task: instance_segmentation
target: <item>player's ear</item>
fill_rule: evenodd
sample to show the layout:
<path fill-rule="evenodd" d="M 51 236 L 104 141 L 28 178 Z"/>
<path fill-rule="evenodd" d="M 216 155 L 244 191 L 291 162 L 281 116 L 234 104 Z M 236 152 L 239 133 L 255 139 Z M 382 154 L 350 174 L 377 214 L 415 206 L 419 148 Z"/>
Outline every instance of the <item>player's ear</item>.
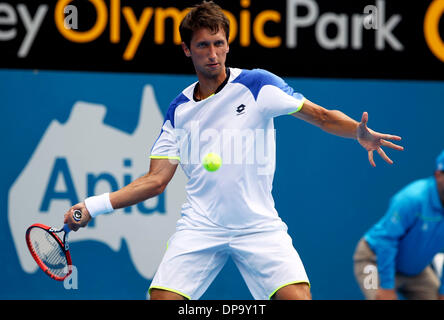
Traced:
<path fill-rule="evenodd" d="M 191 57 L 191 53 L 187 45 L 183 42 L 182 41 L 181 45 L 184 52 L 187 57 Z"/>

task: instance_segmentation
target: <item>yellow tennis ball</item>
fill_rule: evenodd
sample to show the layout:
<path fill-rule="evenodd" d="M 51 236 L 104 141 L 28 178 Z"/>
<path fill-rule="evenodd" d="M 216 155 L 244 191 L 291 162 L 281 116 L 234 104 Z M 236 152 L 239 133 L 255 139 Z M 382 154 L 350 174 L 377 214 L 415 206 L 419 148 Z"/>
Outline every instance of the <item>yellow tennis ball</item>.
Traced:
<path fill-rule="evenodd" d="M 208 171 L 212 172 L 217 171 L 220 167 L 222 163 L 222 160 L 220 156 L 214 153 L 209 153 L 203 158 L 203 162 L 202 163 L 204 168 Z"/>

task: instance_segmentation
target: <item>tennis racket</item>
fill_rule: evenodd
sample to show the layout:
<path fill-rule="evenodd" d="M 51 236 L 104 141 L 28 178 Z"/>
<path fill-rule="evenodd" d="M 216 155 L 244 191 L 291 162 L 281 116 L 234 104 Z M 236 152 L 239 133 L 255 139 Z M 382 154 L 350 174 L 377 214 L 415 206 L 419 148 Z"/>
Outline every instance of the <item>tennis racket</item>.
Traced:
<path fill-rule="evenodd" d="M 29 251 L 39 267 L 49 276 L 53 279 L 58 281 L 62 281 L 70 275 L 72 271 L 72 263 L 71 256 L 69 249 L 68 235 L 71 230 L 66 223 L 61 229 L 57 229 L 38 223 L 30 226 L 26 232 L 26 241 Z M 79 221 L 81 217 L 81 211 L 75 210 L 73 214 L 74 219 Z M 59 237 L 58 234 L 61 234 L 63 231 L 63 236 Z"/>

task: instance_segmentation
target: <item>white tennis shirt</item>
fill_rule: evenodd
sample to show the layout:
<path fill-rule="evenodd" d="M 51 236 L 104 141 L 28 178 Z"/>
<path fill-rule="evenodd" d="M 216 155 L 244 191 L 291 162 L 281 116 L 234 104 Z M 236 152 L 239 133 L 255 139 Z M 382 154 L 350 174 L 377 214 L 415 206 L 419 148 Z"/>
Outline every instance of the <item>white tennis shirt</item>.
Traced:
<path fill-rule="evenodd" d="M 187 200 L 182 207 L 182 217 L 178 225 L 206 226 L 210 225 L 236 229 L 250 228 L 271 229 L 286 227 L 276 212 L 272 192 L 272 186 L 275 169 L 275 136 L 273 118 L 282 115 L 294 113 L 300 110 L 305 100 L 301 94 L 297 93 L 279 77 L 267 71 L 259 69 L 247 70 L 228 67 L 227 78 L 215 94 L 201 101 L 195 101 L 194 96 L 195 82 L 184 90 L 171 103 L 159 136 L 152 148 L 150 159 L 178 159 L 183 170 L 189 179 L 186 186 Z M 217 153 L 222 159 L 222 166 L 216 172 L 208 172 L 202 165 L 202 158 L 210 152 Z"/>

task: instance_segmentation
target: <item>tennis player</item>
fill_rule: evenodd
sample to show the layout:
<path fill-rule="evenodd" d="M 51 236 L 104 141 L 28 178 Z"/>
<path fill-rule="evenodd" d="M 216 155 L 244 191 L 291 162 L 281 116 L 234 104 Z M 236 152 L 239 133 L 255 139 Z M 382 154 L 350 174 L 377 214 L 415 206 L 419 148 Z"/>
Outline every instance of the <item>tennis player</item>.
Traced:
<path fill-rule="evenodd" d="M 177 223 L 176 231 L 169 240 L 167 249 L 149 289 L 150 299 L 199 299 L 231 256 L 255 299 L 311 299 L 309 278 L 287 232 L 287 227 L 276 212 L 271 192 L 275 165 L 275 139 L 268 132 L 274 132 L 273 118 L 282 115 L 289 115 L 306 121 L 332 134 L 358 140 L 367 152 L 370 163 L 374 166 L 373 151 L 377 151 L 384 160 L 391 164 L 392 160 L 382 151 L 381 146 L 404 149 L 387 140 L 400 140 L 400 137 L 376 132 L 367 127 L 368 114 L 364 112 L 360 123 L 339 111 L 326 109 L 311 102 L 288 86 L 280 77 L 264 70 L 247 70 L 226 67 L 225 63 L 228 52 L 229 22 L 218 5 L 205 1 L 193 7 L 180 24 L 183 52 L 193 63 L 198 80 L 182 91 L 171 103 L 159 136 L 152 147 L 150 168 L 147 174 L 117 191 L 87 198 L 84 202 L 75 205 L 65 215 L 65 222 L 75 231 L 84 226 L 97 215 L 135 204 L 162 193 L 173 176 L 179 163 L 189 179 L 186 186 L 187 200 L 182 207 L 181 217 Z M 247 144 L 233 150 L 228 139 L 224 139 L 224 132 L 254 133 L 255 144 L 264 148 L 264 156 L 251 158 L 254 148 Z M 217 152 L 221 152 L 222 166 L 217 172 L 207 172 L 200 163 L 202 157 L 209 152 Z M 78 223 L 71 217 L 74 209 L 80 209 L 84 215 Z M 196 143 L 194 138 L 198 132 L 208 133 Z M 197 149 L 199 159 L 193 159 Z M 243 161 L 233 161 L 233 156 Z"/>

